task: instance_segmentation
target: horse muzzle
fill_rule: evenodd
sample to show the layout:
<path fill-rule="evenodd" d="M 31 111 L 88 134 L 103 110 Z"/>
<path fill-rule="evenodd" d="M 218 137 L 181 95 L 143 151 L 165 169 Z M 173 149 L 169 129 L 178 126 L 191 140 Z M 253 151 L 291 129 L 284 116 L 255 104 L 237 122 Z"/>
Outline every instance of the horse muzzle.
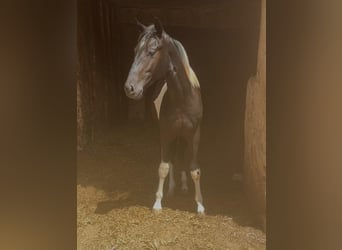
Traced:
<path fill-rule="evenodd" d="M 129 99 L 140 100 L 143 96 L 143 88 L 137 87 L 130 83 L 129 84 L 125 84 L 124 89 L 127 97 L 131 98 Z"/>

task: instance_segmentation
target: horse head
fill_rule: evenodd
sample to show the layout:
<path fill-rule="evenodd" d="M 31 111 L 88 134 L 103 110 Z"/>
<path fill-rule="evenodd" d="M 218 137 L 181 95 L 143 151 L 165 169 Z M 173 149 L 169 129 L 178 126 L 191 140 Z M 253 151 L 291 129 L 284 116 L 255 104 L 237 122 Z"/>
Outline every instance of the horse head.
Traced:
<path fill-rule="evenodd" d="M 167 51 L 165 44 L 165 40 L 167 36 L 159 20 L 152 25 L 146 26 L 137 21 L 137 23 L 142 29 L 139 39 L 134 51 L 135 53 L 134 60 L 132 64 L 126 81 L 124 85 L 124 89 L 127 96 L 132 99 L 138 100 L 143 97 L 146 89 L 154 83 L 160 83 L 164 79 L 169 67 L 169 63 Z"/>

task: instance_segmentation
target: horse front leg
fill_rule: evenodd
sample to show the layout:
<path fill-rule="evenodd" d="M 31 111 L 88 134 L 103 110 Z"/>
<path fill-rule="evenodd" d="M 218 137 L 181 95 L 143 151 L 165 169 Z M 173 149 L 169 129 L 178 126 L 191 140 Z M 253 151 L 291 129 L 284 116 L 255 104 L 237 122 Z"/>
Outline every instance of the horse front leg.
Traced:
<path fill-rule="evenodd" d="M 201 172 L 199 167 L 195 167 L 197 168 L 195 170 L 191 170 L 191 175 L 194 183 L 195 189 L 195 200 L 197 204 L 197 212 L 200 214 L 204 214 L 205 210 L 204 206 L 203 205 L 203 200 L 200 187 L 200 178 Z"/>
<path fill-rule="evenodd" d="M 158 211 L 160 211 L 162 208 L 161 201 L 163 197 L 163 188 L 165 180 L 169 172 L 171 163 L 167 162 L 164 162 L 162 161 L 159 166 L 158 175 L 159 173 L 159 181 L 158 188 L 156 194 L 156 198 L 155 202 L 153 206 L 153 210 Z"/>
<path fill-rule="evenodd" d="M 172 169 L 172 165 L 170 161 L 170 141 L 171 141 L 168 137 L 162 136 L 161 136 L 161 145 L 162 147 L 161 162 L 159 166 L 158 172 L 159 178 L 159 182 L 156 194 L 156 199 L 152 209 L 155 211 L 159 211 L 163 208 L 161 203 L 163 196 L 163 189 L 166 177 L 168 176 L 170 169 Z"/>
<path fill-rule="evenodd" d="M 195 189 L 195 200 L 197 204 L 197 212 L 200 214 L 204 214 L 205 210 L 204 206 L 203 205 L 203 199 L 201 191 L 200 184 L 201 171 L 199 165 L 197 161 L 197 155 L 200 138 L 200 128 L 198 127 L 191 141 L 191 143 L 189 143 L 190 155 L 190 170 L 191 176 L 193 180 Z"/>

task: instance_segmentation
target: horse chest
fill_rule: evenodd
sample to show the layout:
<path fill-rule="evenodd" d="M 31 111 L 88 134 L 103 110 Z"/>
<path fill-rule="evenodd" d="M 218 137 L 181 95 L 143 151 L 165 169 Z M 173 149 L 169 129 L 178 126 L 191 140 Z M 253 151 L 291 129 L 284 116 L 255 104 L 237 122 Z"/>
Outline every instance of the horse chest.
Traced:
<path fill-rule="evenodd" d="M 173 129 L 171 130 L 177 131 L 177 134 L 181 135 L 186 134 L 190 131 L 192 131 L 196 125 L 195 125 L 193 121 L 190 116 L 186 114 L 179 110 L 175 110 L 175 113 L 169 117 L 168 122 L 169 120 L 169 126 Z"/>

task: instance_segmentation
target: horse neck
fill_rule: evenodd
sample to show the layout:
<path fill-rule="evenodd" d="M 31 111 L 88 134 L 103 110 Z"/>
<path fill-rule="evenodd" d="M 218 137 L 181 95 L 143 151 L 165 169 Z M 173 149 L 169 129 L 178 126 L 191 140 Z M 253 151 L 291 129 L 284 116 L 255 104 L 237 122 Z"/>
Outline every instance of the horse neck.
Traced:
<path fill-rule="evenodd" d="M 190 95 L 192 87 L 186 74 L 182 61 L 174 44 L 172 38 L 169 38 L 168 45 L 169 68 L 169 72 L 166 77 L 167 87 L 168 85 L 168 91 L 171 98 L 176 103 L 180 103 L 184 100 Z"/>

